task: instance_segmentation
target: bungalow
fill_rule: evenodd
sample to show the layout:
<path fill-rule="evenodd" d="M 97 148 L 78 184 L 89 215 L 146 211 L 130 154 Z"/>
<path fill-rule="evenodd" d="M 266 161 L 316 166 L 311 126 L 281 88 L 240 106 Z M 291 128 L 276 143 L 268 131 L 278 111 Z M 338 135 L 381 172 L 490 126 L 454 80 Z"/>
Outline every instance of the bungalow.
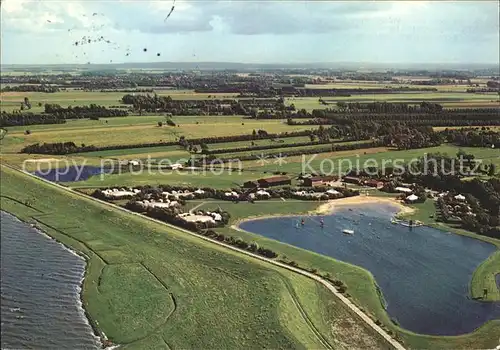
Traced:
<path fill-rule="evenodd" d="M 308 178 L 304 178 L 303 182 L 303 186 L 308 187 L 319 186 L 323 186 L 328 185 L 333 182 L 337 181 L 337 178 L 333 176 L 313 176 Z"/>
<path fill-rule="evenodd" d="M 273 176 L 275 177 L 266 178 L 257 180 L 258 185 L 263 188 L 275 186 L 291 185 L 291 179 L 285 176 Z"/>
<path fill-rule="evenodd" d="M 266 197 L 264 198 L 270 198 L 271 196 L 269 192 L 262 190 L 258 190 L 255 194 L 260 197 L 262 198 Z"/>
<path fill-rule="evenodd" d="M 363 184 L 363 180 L 361 178 L 353 176 L 344 176 L 342 180 L 342 181 L 346 183 L 350 183 L 354 184 L 361 185 Z"/>
<path fill-rule="evenodd" d="M 414 191 L 409 188 L 405 187 L 397 187 L 394 189 L 398 192 L 403 193 L 411 193 Z"/>

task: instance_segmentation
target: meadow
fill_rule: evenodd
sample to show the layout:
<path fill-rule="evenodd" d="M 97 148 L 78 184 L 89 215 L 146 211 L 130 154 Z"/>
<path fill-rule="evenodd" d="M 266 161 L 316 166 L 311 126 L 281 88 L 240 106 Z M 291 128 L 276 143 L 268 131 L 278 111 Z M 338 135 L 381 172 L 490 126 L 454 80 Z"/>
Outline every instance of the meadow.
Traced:
<path fill-rule="evenodd" d="M 68 90 L 54 93 L 28 92 L 4 92 L 0 95 L 0 99 L 2 110 L 9 112 L 15 109 L 19 109 L 19 104 L 24 101 L 24 97 L 28 97 L 33 106 L 31 112 L 43 112 L 43 105 L 47 103 L 58 104 L 64 107 L 80 105 L 87 105 L 93 103 L 107 107 L 112 106 L 117 106 L 122 105 L 121 98 L 128 93 L 122 92 L 106 92 L 75 90 Z M 212 94 L 196 93 L 191 90 L 156 90 L 158 96 L 169 96 L 175 99 L 191 100 L 212 99 L 231 99 L 238 95 L 233 93 L 210 93 Z M 41 102 L 42 106 L 37 105 Z"/>
<path fill-rule="evenodd" d="M 321 104 L 318 97 L 292 97 L 286 99 L 287 106 L 293 104 L 298 110 L 303 109 L 310 111 L 317 109 L 336 108 L 336 102 L 357 102 L 364 103 L 383 102 L 418 104 L 424 101 L 432 102 L 442 104 L 444 108 L 461 108 L 498 107 L 499 103 L 499 98 L 498 94 L 487 94 L 459 92 L 412 92 L 410 93 L 376 94 L 365 94 L 353 95 L 349 97 L 324 97 L 321 99 L 329 104 Z"/>
<path fill-rule="evenodd" d="M 36 125 L 25 127 L 8 127 L 6 136 L 1 140 L 2 152 L 7 153 L 19 152 L 25 146 L 36 143 L 49 143 L 73 141 L 78 145 L 82 144 L 98 146 L 108 146 L 112 145 L 148 143 L 174 141 L 181 136 L 188 138 L 201 138 L 211 136 L 221 136 L 251 134 L 254 130 L 263 129 L 270 133 L 277 133 L 311 129 L 307 126 L 289 126 L 281 120 L 256 120 L 246 119 L 240 116 L 214 117 L 172 117 L 177 126 L 158 126 L 159 121 L 165 122 L 165 118 L 161 116 L 131 116 L 102 119 L 97 121 L 87 120 L 81 120 L 69 121 L 65 124 L 47 125 Z M 32 132 L 28 136 L 24 131 L 28 129 Z"/>
<path fill-rule="evenodd" d="M 226 249 L 176 230 L 117 210 L 59 189 L 2 166 L 2 208 L 25 221 L 32 222 L 59 241 L 86 255 L 87 267 L 83 288 L 83 301 L 93 323 L 115 343 L 124 344 L 130 349 L 157 348 L 330 348 L 389 348 L 383 341 L 354 316 L 322 286 L 307 278 Z M 85 226 L 74 224 L 85 221 Z"/>

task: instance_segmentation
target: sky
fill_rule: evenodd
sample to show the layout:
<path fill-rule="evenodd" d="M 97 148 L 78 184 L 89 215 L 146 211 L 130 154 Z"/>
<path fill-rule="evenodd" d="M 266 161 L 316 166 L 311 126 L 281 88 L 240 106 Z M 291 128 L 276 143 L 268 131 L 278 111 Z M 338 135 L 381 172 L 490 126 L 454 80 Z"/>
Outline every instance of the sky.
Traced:
<path fill-rule="evenodd" d="M 217 62 L 272 63 L 355 62 L 384 63 L 499 63 L 499 1 L 494 1 L 344 1 L 258 1 L 242 0 L 222 1 L 208 0 L 190 1 L 176 0 L 174 12 L 165 20 L 173 4 L 173 0 L 152 1 L 144 0 L 1 0 L 1 64 L 51 64 L 151 62 Z M 84 45 L 74 45 L 84 38 L 108 40 Z"/>

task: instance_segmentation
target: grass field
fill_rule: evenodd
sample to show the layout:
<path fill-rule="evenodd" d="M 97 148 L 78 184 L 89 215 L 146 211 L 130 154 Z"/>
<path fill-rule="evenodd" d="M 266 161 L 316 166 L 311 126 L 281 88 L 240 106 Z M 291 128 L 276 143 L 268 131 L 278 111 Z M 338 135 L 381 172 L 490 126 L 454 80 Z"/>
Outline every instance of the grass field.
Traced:
<path fill-rule="evenodd" d="M 327 173 L 330 172 L 337 174 L 339 170 L 344 171 L 352 167 L 364 168 L 376 164 L 381 167 L 385 162 L 387 166 L 403 163 L 422 156 L 427 153 L 443 153 L 454 157 L 460 149 L 475 155 L 476 159 L 482 159 L 484 163 L 488 164 L 493 163 L 500 168 L 500 159 L 498 150 L 486 148 L 460 147 L 449 145 L 443 145 L 436 147 L 399 151 L 383 147 L 326 153 L 311 155 L 288 157 L 284 158 L 285 163 L 278 167 L 272 163 L 262 165 L 262 162 L 254 161 L 246 161 L 242 162 L 244 168 L 254 169 L 262 171 L 274 171 L 278 170 L 298 174 L 298 173 L 309 170 L 308 164 L 314 171 Z"/>
<path fill-rule="evenodd" d="M 2 167 L 2 209 L 12 213 L 26 221 L 36 221 L 48 234 L 88 256 L 87 267 L 83 290 L 84 304 L 93 321 L 98 321 L 100 328 L 114 342 L 124 344 L 131 349 L 156 348 L 271 348 L 275 349 L 304 348 L 323 348 L 322 342 L 328 342 L 331 347 L 344 349 L 357 348 L 387 348 L 386 344 L 349 313 L 340 302 L 314 281 L 225 249 L 186 234 L 116 210 L 88 199 L 84 199 Z M 75 226 L 74 222 L 85 222 L 85 226 Z M 31 207 L 21 204 L 27 200 L 31 201 Z"/>
<path fill-rule="evenodd" d="M 380 83 L 376 82 L 359 82 L 355 81 L 351 82 L 339 81 L 341 82 L 337 82 L 329 84 L 306 84 L 306 88 L 315 89 L 370 89 L 393 88 L 398 88 L 402 87 L 407 88 L 435 88 L 439 91 L 448 92 L 465 92 L 469 87 L 466 85 L 446 85 L 424 86 L 383 82 Z"/>
<path fill-rule="evenodd" d="M 327 105 L 321 104 L 318 97 L 294 97 L 285 99 L 287 105 L 295 104 L 296 109 L 305 109 L 309 111 L 316 109 L 336 108 L 336 102 L 362 102 L 366 103 L 381 102 L 401 102 L 418 104 L 423 101 L 433 102 L 442 104 L 446 108 L 469 107 L 499 107 L 499 98 L 498 94 L 478 94 L 462 92 L 424 92 L 418 93 L 415 92 L 411 93 L 383 94 L 365 94 L 355 95 L 348 97 L 324 97 L 323 100 L 330 103 Z"/>
<path fill-rule="evenodd" d="M 64 107 L 80 105 L 87 105 L 93 103 L 105 106 L 121 105 L 121 98 L 128 93 L 122 92 L 87 92 L 79 90 L 70 90 L 53 93 L 27 92 L 5 92 L 0 94 L 0 101 L 2 110 L 9 112 L 15 109 L 19 109 L 20 103 L 24 101 L 24 97 L 28 97 L 33 105 L 32 112 L 39 112 L 43 111 L 43 105 L 47 103 L 53 103 L 58 104 Z M 216 98 L 221 99 L 231 99 L 238 95 L 233 93 L 218 93 L 206 94 L 196 93 L 191 90 L 156 90 L 158 96 L 169 96 L 175 99 L 190 99 L 194 100 L 203 99 L 212 99 Z M 38 106 L 38 103 L 42 103 L 42 107 Z"/>
<path fill-rule="evenodd" d="M 220 117 L 174 117 L 173 120 L 178 123 L 177 127 L 166 126 L 158 127 L 157 122 L 165 119 L 160 116 L 153 117 L 147 116 L 142 117 L 133 116 L 120 118 L 109 118 L 107 123 L 103 120 L 96 121 L 84 120 L 71 121 L 66 124 L 40 126 L 20 127 L 7 128 L 8 132 L 1 142 L 2 152 L 7 153 L 17 152 L 25 146 L 36 143 L 66 142 L 72 141 L 78 144 L 101 146 L 128 144 L 151 143 L 165 141 L 173 141 L 182 136 L 189 138 L 200 138 L 212 136 L 221 136 L 247 134 L 251 134 L 253 130 L 263 129 L 270 133 L 290 132 L 296 130 L 304 130 L 312 128 L 308 126 L 289 126 L 281 120 L 251 120 L 236 116 Z M 31 131 L 30 135 L 25 134 L 26 129 Z"/>

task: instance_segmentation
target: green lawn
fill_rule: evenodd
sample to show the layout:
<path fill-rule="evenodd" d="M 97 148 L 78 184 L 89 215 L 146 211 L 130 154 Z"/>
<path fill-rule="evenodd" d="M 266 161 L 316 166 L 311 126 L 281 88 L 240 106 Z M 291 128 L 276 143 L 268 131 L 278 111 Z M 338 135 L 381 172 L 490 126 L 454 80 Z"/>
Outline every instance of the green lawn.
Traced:
<path fill-rule="evenodd" d="M 228 250 L 184 233 L 117 210 L 56 188 L 2 166 L 1 208 L 26 221 L 36 221 L 48 234 L 88 256 L 83 292 L 84 304 L 91 317 L 113 342 L 126 344 L 128 349 L 161 348 L 208 349 L 212 348 L 271 348 L 275 349 L 306 348 L 322 348 L 325 340 L 335 349 L 341 343 L 347 348 L 387 348 L 386 343 L 350 314 L 336 298 L 315 282 L 304 277 Z M 30 207 L 20 204 L 27 200 L 31 202 Z M 75 222 L 86 224 L 75 226 Z M 8 199 L 15 198 L 21 203 Z"/>

